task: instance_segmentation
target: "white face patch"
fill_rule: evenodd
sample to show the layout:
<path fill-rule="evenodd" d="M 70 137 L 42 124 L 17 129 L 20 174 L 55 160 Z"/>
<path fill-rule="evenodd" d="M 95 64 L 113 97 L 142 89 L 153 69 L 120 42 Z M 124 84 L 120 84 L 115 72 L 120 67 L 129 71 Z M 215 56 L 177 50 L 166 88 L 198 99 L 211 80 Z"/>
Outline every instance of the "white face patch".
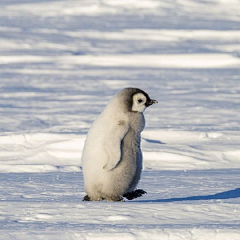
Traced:
<path fill-rule="evenodd" d="M 133 100 L 132 111 L 138 112 L 142 112 L 146 109 L 146 105 L 145 104 L 147 100 L 144 94 L 140 93 L 138 93 L 133 96 Z"/>

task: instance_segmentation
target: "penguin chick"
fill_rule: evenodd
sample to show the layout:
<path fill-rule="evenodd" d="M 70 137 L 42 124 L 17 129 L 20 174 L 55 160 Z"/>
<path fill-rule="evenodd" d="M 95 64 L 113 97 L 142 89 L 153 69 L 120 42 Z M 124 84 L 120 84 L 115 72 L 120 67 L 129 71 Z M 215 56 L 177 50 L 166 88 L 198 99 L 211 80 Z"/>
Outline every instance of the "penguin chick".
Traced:
<path fill-rule="evenodd" d="M 142 168 L 142 155 L 140 143 L 141 143 L 141 133 L 145 125 L 145 121 L 143 113 L 147 107 L 158 102 L 155 100 L 151 100 L 147 93 L 140 89 L 136 88 L 125 88 L 116 94 L 110 101 L 104 110 L 94 122 L 88 133 L 82 155 L 82 163 L 86 195 L 83 200 L 100 201 L 104 199 L 108 201 L 123 201 L 122 196 L 132 196 L 131 199 L 135 196 L 141 196 L 141 194 L 133 194 L 140 179 Z"/>

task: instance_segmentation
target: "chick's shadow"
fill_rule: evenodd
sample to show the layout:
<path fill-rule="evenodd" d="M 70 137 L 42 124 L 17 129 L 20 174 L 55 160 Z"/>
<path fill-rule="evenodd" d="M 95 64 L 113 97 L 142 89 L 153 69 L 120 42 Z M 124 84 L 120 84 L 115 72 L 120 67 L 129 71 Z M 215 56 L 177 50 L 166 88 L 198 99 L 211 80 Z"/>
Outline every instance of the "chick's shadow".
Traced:
<path fill-rule="evenodd" d="M 237 188 L 233 190 L 226 191 L 219 193 L 211 195 L 195 196 L 186 197 L 180 198 L 159 199 L 151 200 L 139 200 L 135 202 L 154 202 L 161 203 L 176 202 L 189 201 L 206 200 L 219 200 L 230 199 L 239 198 L 240 196 L 240 188 Z"/>

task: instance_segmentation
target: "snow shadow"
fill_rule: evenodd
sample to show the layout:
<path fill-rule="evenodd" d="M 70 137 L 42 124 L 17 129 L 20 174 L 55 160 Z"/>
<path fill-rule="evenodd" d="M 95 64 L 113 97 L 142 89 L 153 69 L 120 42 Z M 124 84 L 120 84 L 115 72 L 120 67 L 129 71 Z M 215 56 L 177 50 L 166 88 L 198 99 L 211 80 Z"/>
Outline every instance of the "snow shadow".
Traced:
<path fill-rule="evenodd" d="M 147 200 L 137 201 L 140 202 L 157 202 L 162 203 L 175 202 L 188 201 L 205 200 L 215 200 L 228 199 L 239 198 L 240 196 L 240 188 L 236 188 L 236 189 L 223 192 L 211 195 L 195 196 L 179 198 L 160 199 L 151 200 Z"/>
<path fill-rule="evenodd" d="M 145 138 L 141 138 L 150 143 L 164 144 L 167 144 L 158 140 L 154 140 Z"/>

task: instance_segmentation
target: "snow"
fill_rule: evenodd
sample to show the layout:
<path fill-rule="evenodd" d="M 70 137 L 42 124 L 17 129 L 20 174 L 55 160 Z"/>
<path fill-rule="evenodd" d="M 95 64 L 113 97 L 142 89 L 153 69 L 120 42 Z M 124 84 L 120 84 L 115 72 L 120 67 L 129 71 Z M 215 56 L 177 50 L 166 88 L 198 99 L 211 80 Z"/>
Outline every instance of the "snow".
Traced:
<path fill-rule="evenodd" d="M 239 208 L 240 189 L 235 187 L 239 184 L 240 176 L 239 168 L 230 170 L 180 171 L 144 171 L 140 186 L 149 190 L 146 197 L 122 203 L 110 202 L 81 202 L 83 195 L 83 178 L 81 173 L 29 173 L 25 174 L 15 173 L 0 175 L 1 183 L 5 185 L 0 194 L 1 203 L 0 207 L 1 223 L 0 227 L 2 239 L 105 239 L 206 239 L 238 239 L 240 234 L 239 223 L 240 219 Z"/>
<path fill-rule="evenodd" d="M 0 178 L 0 239 L 177 239 L 207 240 L 212 239 L 240 239 L 239 199 L 240 125 L 240 4 L 238 0 L 177 0 L 155 1 L 151 0 L 111 1 L 107 0 L 71 1 L 1 0 L 0 7 Z M 139 187 L 149 193 L 135 200 L 118 203 L 104 202 L 82 202 L 84 191 L 81 163 L 81 156 L 86 134 L 92 122 L 115 93 L 121 89 L 128 86 L 140 87 L 160 102 L 145 111 L 146 127 L 142 135 L 142 145 L 144 160 L 144 170 Z"/>
<path fill-rule="evenodd" d="M 125 54 L 123 55 L 116 55 L 112 56 L 107 55 L 103 56 L 94 56 L 90 55 L 86 56 L 64 56 L 60 57 L 26 56 L 6 56 L 0 57 L 0 64 L 27 63 L 42 63 L 55 62 L 56 64 L 64 66 L 66 61 L 68 63 L 66 64 L 85 66 L 117 67 L 124 67 L 128 68 L 132 67 L 137 68 L 141 68 L 145 67 L 150 68 L 202 68 L 206 69 L 211 68 L 240 68 L 240 62 L 239 58 L 234 57 L 228 54 L 190 54 L 186 56 L 185 54 L 159 55 L 155 54 L 150 55 L 144 54 L 145 55 L 137 54 L 138 55 L 130 54 Z M 206 58 L 208 61 L 206 62 Z"/>

